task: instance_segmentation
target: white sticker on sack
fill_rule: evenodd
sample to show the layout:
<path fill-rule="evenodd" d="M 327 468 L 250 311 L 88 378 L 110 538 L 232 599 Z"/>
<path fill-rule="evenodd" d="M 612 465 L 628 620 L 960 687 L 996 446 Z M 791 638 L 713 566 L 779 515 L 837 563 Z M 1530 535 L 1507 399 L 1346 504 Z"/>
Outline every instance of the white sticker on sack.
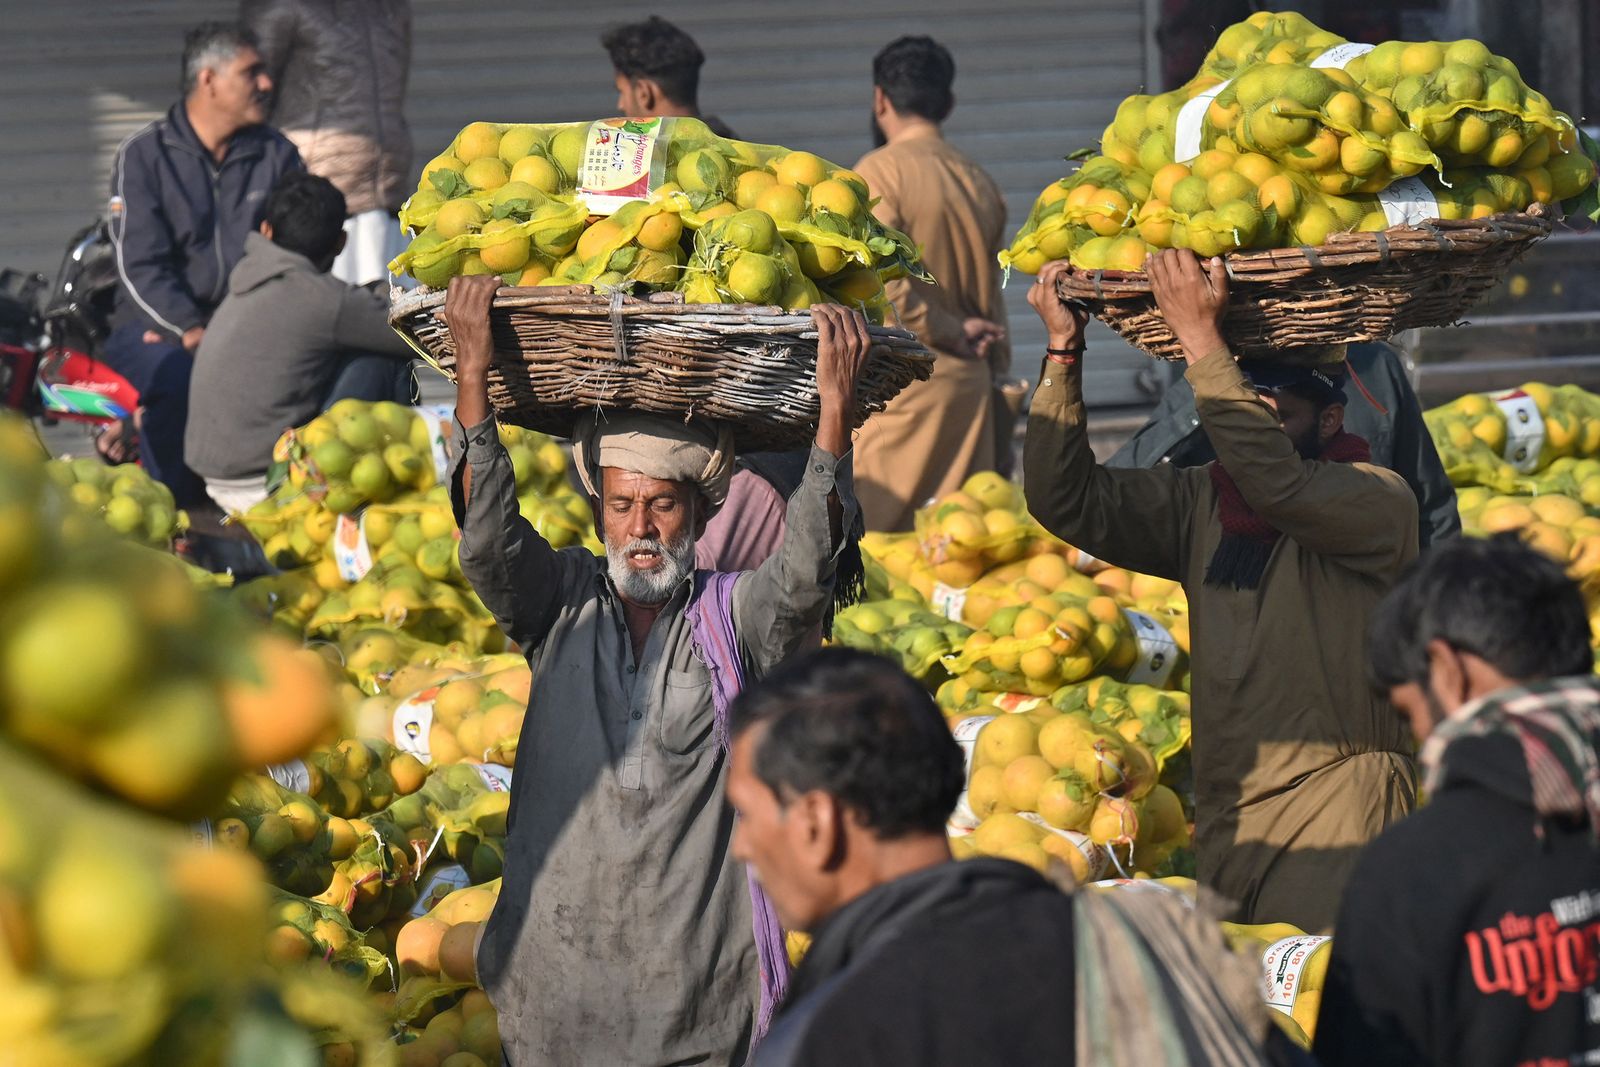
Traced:
<path fill-rule="evenodd" d="M 486 786 L 492 793 L 510 792 L 512 777 L 512 769 L 498 764 L 473 764 L 475 770 Z"/>
<path fill-rule="evenodd" d="M 1176 641 L 1166 627 L 1151 616 L 1142 612 L 1125 610 L 1125 614 L 1133 628 L 1139 648 L 1139 658 L 1127 677 L 1129 683 L 1164 688 L 1170 680 L 1179 660 L 1179 649 Z"/>
<path fill-rule="evenodd" d="M 411 754 L 424 764 L 431 764 L 430 734 L 433 718 L 434 701 L 438 694 L 440 687 L 431 687 L 400 702 L 394 710 L 392 722 L 392 737 L 396 747 Z"/>
<path fill-rule="evenodd" d="M 347 582 L 357 583 L 369 573 L 373 565 L 372 552 L 365 533 L 365 511 L 358 517 L 347 514 L 340 515 L 337 519 L 333 537 L 334 558 L 341 578 Z"/>
<path fill-rule="evenodd" d="M 1211 102 L 1232 82 L 1230 80 L 1209 88 L 1183 105 L 1178 114 L 1174 127 L 1174 158 L 1176 162 L 1187 163 L 1200 154 L 1204 117 Z"/>
<path fill-rule="evenodd" d="M 1107 851 L 1083 833 L 1054 827 L 1036 812 L 1018 812 L 1021 818 L 1051 833 L 1066 839 L 1084 856 L 1089 872 L 1085 882 L 1096 880 L 1104 870 L 1108 861 Z"/>
<path fill-rule="evenodd" d="M 446 443 L 452 435 L 454 423 L 454 412 L 452 406 L 440 404 L 415 406 L 413 411 L 426 422 L 437 482 L 448 485 L 450 465 Z"/>
<path fill-rule="evenodd" d="M 293 760 L 288 762 L 269 766 L 266 770 L 269 777 L 283 788 L 295 792 L 305 794 L 310 793 L 310 770 L 302 760 Z"/>
<path fill-rule="evenodd" d="M 472 884 L 470 876 L 464 868 L 458 865 L 451 865 L 437 869 L 423 885 L 409 914 L 410 918 L 420 918 L 433 908 L 442 898 L 455 890 L 468 887 Z"/>
<path fill-rule="evenodd" d="M 962 751 L 964 760 L 964 780 L 970 780 L 976 740 L 983 727 L 997 716 L 975 716 L 964 720 L 953 729 L 952 734 Z M 979 821 L 969 805 L 967 791 L 965 786 L 958 799 L 955 811 L 947 825 L 947 829 L 953 828 L 969 832 L 977 826 Z"/>
<path fill-rule="evenodd" d="M 1305 934 L 1286 937 L 1275 942 L 1263 951 L 1264 996 L 1268 1005 L 1285 1013 L 1289 1012 L 1299 991 L 1300 979 L 1311 958 L 1320 946 L 1332 940 L 1329 936 Z"/>
<path fill-rule="evenodd" d="M 1397 180 L 1377 195 L 1390 227 L 1411 226 L 1440 217 L 1439 205 L 1432 191 L 1417 176 Z"/>
<path fill-rule="evenodd" d="M 930 602 L 936 612 L 953 621 L 961 622 L 968 589 L 953 587 L 937 582 L 932 591 Z"/>
<path fill-rule="evenodd" d="M 1334 68 L 1342 70 L 1354 59 L 1373 50 L 1375 46 L 1371 44 L 1348 42 L 1328 49 L 1310 62 L 1309 66 L 1313 68 Z"/>
<path fill-rule="evenodd" d="M 618 126 L 617 120 L 600 120 L 591 124 L 587 133 L 575 191 L 593 215 L 610 215 L 632 200 L 648 199 L 653 191 L 651 187 L 652 162 L 657 144 L 663 135 L 664 124 L 658 119 L 630 119 Z"/>
<path fill-rule="evenodd" d="M 1507 433 L 1503 458 L 1520 473 L 1527 474 L 1533 473 L 1538 465 L 1545 437 L 1545 426 L 1536 402 L 1521 390 L 1515 389 L 1489 395 L 1505 416 Z"/>

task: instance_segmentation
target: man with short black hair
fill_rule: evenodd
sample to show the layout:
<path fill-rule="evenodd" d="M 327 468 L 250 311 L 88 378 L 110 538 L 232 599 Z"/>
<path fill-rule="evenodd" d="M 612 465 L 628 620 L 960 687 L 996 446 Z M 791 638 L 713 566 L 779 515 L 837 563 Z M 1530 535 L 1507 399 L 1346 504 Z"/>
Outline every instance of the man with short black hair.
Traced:
<path fill-rule="evenodd" d="M 374 289 L 350 286 L 328 273 L 345 243 L 345 199 L 329 180 L 298 171 L 285 175 L 271 191 L 259 232 L 246 235 L 244 255 L 229 276 L 229 293 L 218 308 L 202 342 L 190 384 L 190 417 L 185 438 L 185 460 L 205 481 L 207 494 L 228 512 L 244 511 L 267 496 L 266 482 L 274 444 L 285 429 L 302 425 L 338 399 L 413 401 L 412 350 L 387 323 L 388 301 Z"/>
<path fill-rule="evenodd" d="M 1421 747 L 1427 805 L 1377 838 L 1362 854 L 1341 906 L 1317 1030 L 1316 1057 L 1326 1065 L 1477 1065 L 1589 1063 L 1600 1056 L 1600 685 L 1592 674 L 1591 626 L 1580 591 L 1559 566 L 1509 534 L 1489 540 L 1456 540 L 1430 550 L 1379 605 L 1369 636 L 1372 682 L 1399 709 Z"/>
<path fill-rule="evenodd" d="M 192 357 L 225 291 L 229 272 L 243 253 L 246 234 L 258 226 L 268 192 L 281 175 L 303 168 L 295 146 L 264 124 L 273 87 L 250 32 L 235 24 L 208 21 L 187 33 L 182 60 L 182 99 L 157 120 L 129 137 L 117 150 L 111 177 L 110 229 L 120 281 L 112 332 L 105 345 L 105 360 L 140 392 L 142 456 L 148 471 L 171 489 L 180 507 L 204 501 L 203 487 L 182 460 Z"/>
<path fill-rule="evenodd" d="M 998 187 L 979 165 L 946 142 L 941 128 L 954 106 L 955 63 L 947 49 L 926 36 L 907 36 L 890 43 L 874 58 L 872 119 L 878 145 L 855 166 L 877 200 L 874 213 L 884 224 L 906 232 L 923 251 L 923 261 L 938 285 L 908 278 L 890 282 L 886 288 L 900 322 L 935 353 L 934 370 L 929 381 L 912 383 L 861 429 L 856 446 L 858 491 L 869 530 L 910 530 L 915 509 L 931 498 L 953 491 L 974 471 L 997 468 L 1008 471 L 1013 417 L 995 385 L 1010 363 L 996 254 L 1005 244 L 1005 206 Z"/>
<path fill-rule="evenodd" d="M 706 57 L 692 37 L 670 22 L 654 14 L 644 21 L 613 26 L 601 34 L 601 44 L 608 52 L 614 69 L 619 111 L 627 118 L 644 118 L 660 116 L 698 118 L 720 137 L 735 137 L 730 128 L 715 116 L 702 115 L 698 103 L 699 73 Z"/>
<path fill-rule="evenodd" d="M 931 696 L 893 663 L 867 653 L 836 647 L 807 655 L 745 691 L 733 709 L 734 741 L 726 795 L 737 814 L 731 850 L 752 868 L 785 927 L 814 935 L 768 1037 L 755 1049 L 754 1067 L 954 1067 L 985 1063 L 1260 1064 L 1273 1040 L 1253 974 L 1225 954 L 1215 924 L 1167 892 L 1065 895 L 1057 885 L 1027 866 L 1003 859 L 952 860 L 944 826 L 964 785 L 964 760 Z M 1097 1030 L 1076 1023 L 1111 1011 L 1119 1010 L 1116 1056 L 1106 1056 Z"/>

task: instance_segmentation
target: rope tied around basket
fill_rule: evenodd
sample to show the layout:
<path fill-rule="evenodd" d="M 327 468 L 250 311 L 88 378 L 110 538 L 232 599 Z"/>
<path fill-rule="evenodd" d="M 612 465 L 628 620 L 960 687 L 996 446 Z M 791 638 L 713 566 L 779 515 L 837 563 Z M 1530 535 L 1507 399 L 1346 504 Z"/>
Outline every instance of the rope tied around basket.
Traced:
<path fill-rule="evenodd" d="M 1385 232 L 1379 231 L 1374 234 L 1375 241 L 1380 259 L 1380 266 L 1388 266 L 1392 260 L 1390 243 Z"/>
<path fill-rule="evenodd" d="M 623 305 L 623 293 L 620 287 L 611 289 L 608 307 L 612 333 L 613 347 L 618 363 L 628 363 L 628 354 L 624 332 L 622 311 Z"/>
<path fill-rule="evenodd" d="M 1326 273 L 1327 269 L 1322 259 L 1313 246 L 1301 245 L 1299 249 L 1313 271 Z"/>
<path fill-rule="evenodd" d="M 1453 242 L 1429 220 L 1423 220 L 1416 228 L 1420 231 L 1425 232 L 1433 238 L 1440 252 L 1448 253 L 1456 250 Z"/>

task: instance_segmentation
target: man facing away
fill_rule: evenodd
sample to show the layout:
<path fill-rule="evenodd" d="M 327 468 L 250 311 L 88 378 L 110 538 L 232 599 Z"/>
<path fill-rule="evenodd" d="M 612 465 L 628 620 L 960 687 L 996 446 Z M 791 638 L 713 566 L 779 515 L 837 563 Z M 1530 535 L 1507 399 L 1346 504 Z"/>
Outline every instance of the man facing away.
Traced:
<path fill-rule="evenodd" d="M 820 419 L 802 483 L 789 500 L 784 542 L 761 568 L 735 575 L 693 571 L 695 541 L 727 492 L 733 457 L 730 432 L 675 418 L 616 413 L 581 418 L 575 437 L 575 463 L 589 487 L 607 558 L 579 549 L 553 550 L 519 514 L 512 468 L 489 409 L 486 375 L 493 353 L 487 317 L 498 279 L 452 279 L 445 310 L 457 349 L 457 435 L 465 446 L 451 483 L 463 571 L 506 632 L 527 654 L 534 679 L 511 796 L 503 888 L 479 949 L 478 966 L 512 1064 L 739 1064 L 788 974 L 776 921 L 729 852 L 733 816 L 721 800 L 726 769 L 727 707 L 743 678 L 757 678 L 791 654 L 819 623 L 831 594 L 836 555 L 854 518 L 847 453 L 856 386 L 870 344 L 864 318 L 834 305 L 816 307 Z"/>
<path fill-rule="evenodd" d="M 412 141 L 404 110 L 411 53 L 412 18 L 409 0 L 252 0 L 241 0 L 241 19 L 256 35 L 265 66 L 277 89 L 270 119 L 298 147 L 309 171 L 332 180 L 348 202 L 347 243 L 330 270 L 334 277 L 361 286 L 388 278 L 387 263 L 405 247 L 396 216 L 410 189 Z"/>
<path fill-rule="evenodd" d="M 1421 748 L 1427 804 L 1367 846 L 1349 882 L 1337 925 L 1317 1030 L 1316 1055 L 1325 1065 L 1573 1065 L 1600 1060 L 1600 746 L 1600 686 L 1593 674 L 1590 626 L 1582 596 L 1560 567 L 1509 534 L 1490 540 L 1458 540 L 1430 550 L 1380 605 L 1370 633 L 1372 679 L 1406 719 Z"/>
<path fill-rule="evenodd" d="M 271 191 L 259 232 L 246 235 L 244 256 L 230 273 L 228 294 L 216 311 L 195 359 L 185 450 L 186 463 L 205 480 L 208 495 L 227 512 L 243 512 L 266 498 L 274 444 L 285 429 L 302 425 L 340 399 L 413 402 L 412 350 L 388 324 L 388 300 L 371 289 L 351 286 L 330 275 L 330 269 L 345 242 L 345 200 L 329 180 L 298 171 L 285 175 Z"/>
<path fill-rule="evenodd" d="M 700 119 L 713 133 L 730 139 L 736 135 L 718 117 L 701 114 L 698 101 L 699 76 L 706 57 L 691 36 L 670 22 L 654 14 L 644 21 L 613 26 L 601 34 L 601 43 L 611 59 L 618 96 L 617 108 L 622 116 L 631 118 L 666 117 L 687 117 Z"/>
<path fill-rule="evenodd" d="M 120 284 L 104 359 L 140 392 L 142 457 L 151 474 L 170 488 L 181 507 L 204 501 L 203 486 L 183 460 L 192 357 L 225 291 L 229 272 L 243 254 L 246 235 L 259 226 L 268 193 L 283 174 L 303 167 L 295 147 L 280 134 L 264 125 L 272 86 L 251 33 L 234 24 L 206 23 L 187 33 L 183 55 L 182 98 L 167 114 L 129 137 L 117 150 L 111 177 L 110 227 Z"/>
<path fill-rule="evenodd" d="M 915 509 L 931 498 L 955 490 L 973 472 L 997 466 L 997 430 L 996 376 L 1010 363 L 996 254 L 1005 244 L 1005 208 L 999 189 L 983 169 L 944 140 L 941 125 L 954 108 L 954 63 L 948 51 L 928 37 L 903 37 L 886 46 L 873 60 L 873 124 L 885 143 L 862 158 L 855 167 L 879 201 L 873 210 L 878 220 L 907 234 L 922 250 L 924 263 L 937 285 L 909 278 L 890 282 L 887 289 L 901 324 L 935 352 L 934 370 L 929 381 L 912 383 L 864 427 L 857 443 L 856 478 L 868 529 L 886 531 L 910 530 Z"/>
<path fill-rule="evenodd" d="M 756 1067 L 957 1067 L 998 1062 L 1122 1067 L 1137 1064 L 1259 1064 L 1269 1028 L 1256 977 L 1241 961 L 1227 958 L 1215 924 L 1166 891 L 1067 894 L 1033 868 L 1005 859 L 952 860 L 944 827 L 965 780 L 963 757 L 930 695 L 891 661 L 852 649 L 829 648 L 793 661 L 742 695 L 734 710 L 735 737 L 727 796 L 738 813 L 733 852 L 750 863 L 786 927 L 814 933 L 782 1010 L 752 1060 Z"/>
<path fill-rule="evenodd" d="M 1200 881 L 1237 904 L 1240 922 L 1287 921 L 1311 932 L 1331 928 L 1342 887 L 1363 844 L 1412 808 L 1416 775 L 1409 740 L 1391 712 L 1365 688 L 1364 627 L 1379 599 L 1417 551 L 1417 501 L 1398 474 L 1369 464 L 1366 443 L 1342 430 L 1344 398 L 1337 377 L 1293 362 L 1294 352 L 1241 364 L 1229 351 L 1218 326 L 1227 301 L 1227 277 L 1220 259 L 1201 265 L 1189 251 L 1166 251 L 1148 263 L 1158 308 L 1182 346 L 1198 415 L 1219 459 L 1204 468 L 1111 469 L 1096 463 L 1087 438 L 1081 369 L 1083 314 L 1058 300 L 1054 282 L 1064 263 L 1047 264 L 1028 297 L 1047 327 L 1049 342 L 1029 421 L 1025 458 L 1025 492 L 1033 514 L 1058 537 L 1118 566 L 1183 582 L 1191 612 L 1197 872 Z"/>

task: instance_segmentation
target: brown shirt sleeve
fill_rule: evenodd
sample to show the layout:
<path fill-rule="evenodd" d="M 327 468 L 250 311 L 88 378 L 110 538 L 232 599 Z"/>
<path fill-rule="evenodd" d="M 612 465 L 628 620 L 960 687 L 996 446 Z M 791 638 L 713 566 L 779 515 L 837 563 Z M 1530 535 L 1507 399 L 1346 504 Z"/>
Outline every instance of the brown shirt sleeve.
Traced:
<path fill-rule="evenodd" d="M 1400 475 L 1375 465 L 1303 460 L 1281 427 L 1275 412 L 1250 388 L 1231 353 L 1221 348 L 1191 365 L 1185 375 L 1195 391 L 1197 413 L 1221 463 L 1231 476 L 1248 504 L 1265 520 L 1310 551 L 1339 558 L 1354 569 L 1374 573 L 1390 573 L 1416 553 L 1418 516 L 1416 498 Z"/>
<path fill-rule="evenodd" d="M 1204 470 L 1181 470 L 1165 464 L 1153 469 L 1113 469 L 1098 465 L 1088 442 L 1080 369 L 1044 361 L 1030 411 L 1025 445 L 1024 488 L 1030 511 L 1048 530 L 1072 545 L 1116 566 L 1180 581 L 1188 554 L 1192 516 Z"/>

